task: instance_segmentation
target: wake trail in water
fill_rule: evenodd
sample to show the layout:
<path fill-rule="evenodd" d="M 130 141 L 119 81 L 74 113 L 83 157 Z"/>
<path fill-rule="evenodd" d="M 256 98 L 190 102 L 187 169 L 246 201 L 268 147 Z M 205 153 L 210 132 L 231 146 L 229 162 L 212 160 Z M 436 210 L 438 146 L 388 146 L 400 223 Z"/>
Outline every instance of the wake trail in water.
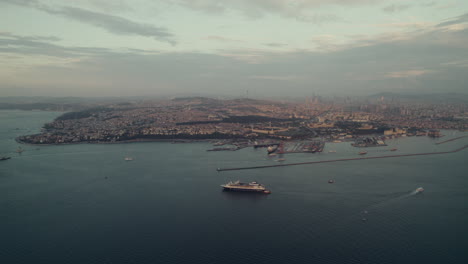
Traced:
<path fill-rule="evenodd" d="M 375 204 L 369 206 L 362 211 L 362 213 L 366 214 L 370 211 L 374 210 L 387 206 L 391 204 L 408 198 L 422 193 L 425 190 L 421 187 L 419 187 L 414 190 L 408 193 L 392 198 L 384 200 Z"/>
<path fill-rule="evenodd" d="M 379 209 L 404 200 L 422 193 L 424 189 L 420 187 L 412 191 L 403 193 L 398 193 L 393 197 L 385 199 L 382 201 L 372 204 L 357 212 L 348 215 L 341 218 L 337 221 L 333 221 L 327 229 L 327 234 L 338 233 L 344 233 L 346 229 L 350 226 L 350 224 L 360 220 L 365 223 L 368 219 L 368 217 L 373 217 L 373 213 Z"/>

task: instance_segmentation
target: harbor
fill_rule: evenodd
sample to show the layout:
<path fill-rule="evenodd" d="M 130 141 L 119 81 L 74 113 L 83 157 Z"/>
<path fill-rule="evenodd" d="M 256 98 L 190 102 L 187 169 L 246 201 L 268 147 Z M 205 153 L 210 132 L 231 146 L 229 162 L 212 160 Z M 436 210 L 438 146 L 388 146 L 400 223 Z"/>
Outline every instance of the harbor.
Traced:
<path fill-rule="evenodd" d="M 379 159 L 395 158 L 404 157 L 419 156 L 438 155 L 454 153 L 461 151 L 468 148 L 468 145 L 464 145 L 464 146 L 451 151 L 431 152 L 421 153 L 407 154 L 391 155 L 379 156 L 369 157 L 351 158 L 347 158 L 330 160 L 314 161 L 294 163 L 280 164 L 270 165 L 254 166 L 248 167 L 226 168 L 217 168 L 218 172 L 226 171 L 245 170 L 258 169 L 278 167 L 294 166 L 303 165 L 307 165 L 325 163 L 352 161 Z"/>
<path fill-rule="evenodd" d="M 316 140 L 312 141 L 306 141 L 286 142 L 282 142 L 279 146 L 276 152 L 276 153 L 281 154 L 303 153 L 311 153 L 322 152 L 325 145 L 325 142 L 319 140 Z"/>
<path fill-rule="evenodd" d="M 218 141 L 211 144 L 216 147 L 206 151 L 234 151 L 249 147 L 253 147 L 255 149 L 261 149 L 265 147 L 267 154 L 281 154 L 304 153 L 311 153 L 322 152 L 325 146 L 325 142 L 322 140 L 313 140 L 291 141 L 277 141 L 265 140 L 260 142 L 240 141 Z M 230 147 L 226 147 L 225 145 L 230 145 Z M 224 147 L 217 147 L 222 146 Z"/>
<path fill-rule="evenodd" d="M 387 146 L 387 145 L 384 140 L 383 137 L 367 137 L 363 138 L 357 138 L 355 142 L 356 143 L 352 143 L 352 146 L 357 147 L 372 147 Z"/>

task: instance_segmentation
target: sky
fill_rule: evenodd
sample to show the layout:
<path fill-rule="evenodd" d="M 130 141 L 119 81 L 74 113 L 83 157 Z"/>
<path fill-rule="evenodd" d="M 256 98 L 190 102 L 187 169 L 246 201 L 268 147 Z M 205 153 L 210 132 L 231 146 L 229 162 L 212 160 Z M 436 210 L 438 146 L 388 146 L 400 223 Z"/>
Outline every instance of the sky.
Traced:
<path fill-rule="evenodd" d="M 46 0 L 0 0 L 0 96 L 171 96 L 184 95 L 265 97 L 270 96 L 298 97 L 316 95 L 368 95 L 383 92 L 408 93 L 468 93 L 468 1 L 464 0 L 174 0 L 76 0 L 72 1 Z"/>

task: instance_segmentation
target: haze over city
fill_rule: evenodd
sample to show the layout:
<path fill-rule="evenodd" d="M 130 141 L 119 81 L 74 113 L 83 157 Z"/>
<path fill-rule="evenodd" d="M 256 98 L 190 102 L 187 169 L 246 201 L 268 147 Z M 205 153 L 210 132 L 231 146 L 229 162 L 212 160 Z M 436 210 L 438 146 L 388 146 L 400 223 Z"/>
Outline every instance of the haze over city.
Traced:
<path fill-rule="evenodd" d="M 468 174 L 468 0 L 74 0 L 0 0 L 0 263 L 31 264 L 97 264 L 212 263 L 235 264 L 397 264 L 432 263 L 465 264 L 468 257 Z"/>
<path fill-rule="evenodd" d="M 314 93 L 324 95 L 364 95 L 382 92 L 413 93 L 439 93 L 443 92 L 466 93 L 468 59 L 468 1 L 437 1 L 331 0 L 265 1 L 257 0 L 227 1 L 204 0 L 124 1 L 83 0 L 66 2 L 51 0 L 1 0 L 0 5 L 2 24 L 0 35 L 0 96 L 112 96 L 213 95 L 240 96 L 249 92 L 252 97 L 273 96 L 309 96 Z"/>

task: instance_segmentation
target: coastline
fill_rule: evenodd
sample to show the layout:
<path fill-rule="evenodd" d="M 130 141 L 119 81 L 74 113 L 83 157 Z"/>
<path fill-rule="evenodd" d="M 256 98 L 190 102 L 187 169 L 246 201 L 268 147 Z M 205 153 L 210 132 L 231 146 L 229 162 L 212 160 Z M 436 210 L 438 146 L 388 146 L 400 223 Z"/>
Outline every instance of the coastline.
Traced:
<path fill-rule="evenodd" d="M 35 146 L 51 146 L 66 145 L 89 144 L 120 144 L 133 143 L 156 142 L 160 142 L 183 143 L 207 142 L 212 140 L 214 139 L 135 139 L 119 141 L 108 142 L 102 141 L 85 141 L 77 142 L 55 143 L 36 143 L 24 142 L 18 139 L 19 138 L 14 138 L 16 142 L 21 144 Z"/>

